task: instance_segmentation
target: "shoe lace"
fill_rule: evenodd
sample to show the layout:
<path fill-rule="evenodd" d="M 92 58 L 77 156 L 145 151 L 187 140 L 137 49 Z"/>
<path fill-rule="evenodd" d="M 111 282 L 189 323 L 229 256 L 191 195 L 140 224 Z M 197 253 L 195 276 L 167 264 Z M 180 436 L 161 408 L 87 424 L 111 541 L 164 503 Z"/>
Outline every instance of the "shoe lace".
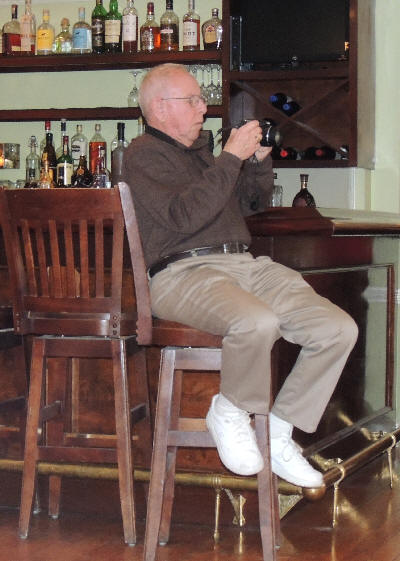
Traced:
<path fill-rule="evenodd" d="M 296 456 L 298 460 L 303 461 L 301 462 L 307 463 L 303 455 L 302 454 L 302 450 L 300 446 L 294 441 L 290 438 L 286 438 L 286 443 L 282 450 L 282 457 L 284 461 L 289 462 L 292 458 Z"/>
<path fill-rule="evenodd" d="M 249 426 L 251 421 L 248 413 L 244 411 L 238 411 L 236 412 L 230 412 L 227 415 L 226 413 L 224 421 L 230 424 L 230 429 L 234 432 L 236 440 L 238 444 L 245 443 L 249 438 L 249 433 L 254 434 L 250 426 Z"/>

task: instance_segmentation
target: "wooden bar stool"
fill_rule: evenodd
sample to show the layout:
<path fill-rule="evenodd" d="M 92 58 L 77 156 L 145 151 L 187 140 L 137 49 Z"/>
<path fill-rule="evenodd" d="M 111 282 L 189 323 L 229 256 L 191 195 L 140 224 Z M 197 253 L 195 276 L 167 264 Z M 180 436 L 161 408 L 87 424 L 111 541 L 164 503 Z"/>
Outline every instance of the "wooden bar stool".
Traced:
<path fill-rule="evenodd" d="M 144 323 L 151 326 L 151 339 L 138 336 L 138 341 L 144 345 L 151 344 L 161 347 L 161 357 L 150 483 L 147 514 L 144 554 L 144 561 L 154 561 L 156 557 L 157 543 L 166 544 L 169 538 L 174 491 L 174 481 L 177 447 L 216 447 L 206 428 L 205 419 L 189 419 L 181 417 L 180 410 L 183 371 L 199 371 L 200 372 L 219 371 L 221 363 L 221 338 L 178 323 L 151 318 L 150 297 L 140 237 L 131 193 L 128 185 L 120 182 L 119 187 L 126 224 L 132 262 L 135 273 L 135 286 L 139 273 L 142 284 L 141 301 Z M 272 474 L 270 462 L 268 416 L 255 415 L 255 427 L 258 443 L 265 459 L 265 467 L 258 475 L 258 492 L 260 527 L 264 561 L 274 561 L 276 557 L 277 538 L 279 531 L 279 516 L 277 486 L 277 478 Z"/>
<path fill-rule="evenodd" d="M 125 311 L 122 296 L 124 221 L 118 190 L 65 189 L 47 190 L 0 191 L 0 211 L 13 291 L 14 326 L 17 333 L 33 335 L 30 382 L 19 527 L 19 534 L 23 539 L 28 536 L 37 472 L 37 461 L 84 463 L 118 463 L 120 499 L 125 542 L 132 545 L 136 542 L 131 423 L 141 421 L 144 425 L 141 431 L 148 449 L 151 437 L 146 373 L 143 349 L 137 345 L 137 314 L 134 304 Z M 75 427 L 76 389 L 80 359 L 105 359 L 112 361 L 116 435 L 82 435 Z M 52 474 L 50 478 L 49 513 L 55 518 L 59 513 L 61 477 Z M 127 355 L 133 356 L 133 380 L 136 389 L 135 406 L 131 409 L 129 392 Z"/>

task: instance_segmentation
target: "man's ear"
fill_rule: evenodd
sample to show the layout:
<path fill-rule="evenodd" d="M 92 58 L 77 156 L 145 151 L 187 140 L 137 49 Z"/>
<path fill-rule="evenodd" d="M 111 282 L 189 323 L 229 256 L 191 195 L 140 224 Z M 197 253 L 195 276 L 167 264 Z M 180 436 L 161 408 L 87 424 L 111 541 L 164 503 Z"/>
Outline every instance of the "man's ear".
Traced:
<path fill-rule="evenodd" d="M 152 100 L 151 107 L 151 114 L 160 122 L 164 122 L 166 118 L 167 114 L 166 113 L 166 105 L 165 101 L 159 98 L 157 98 Z"/>

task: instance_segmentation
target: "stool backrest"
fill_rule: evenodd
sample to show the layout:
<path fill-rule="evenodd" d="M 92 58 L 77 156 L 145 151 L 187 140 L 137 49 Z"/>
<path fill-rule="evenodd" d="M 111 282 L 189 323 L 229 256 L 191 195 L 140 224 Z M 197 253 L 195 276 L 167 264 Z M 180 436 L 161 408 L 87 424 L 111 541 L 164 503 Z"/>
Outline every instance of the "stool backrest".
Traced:
<path fill-rule="evenodd" d="M 148 326 L 149 320 L 139 321 L 136 303 L 141 296 L 137 294 L 136 285 L 134 301 L 126 311 L 122 308 L 123 268 L 132 266 L 130 256 L 134 254 L 142 276 L 145 266 L 140 245 L 138 255 L 132 247 L 124 264 L 124 237 L 125 227 L 119 188 L 109 189 L 45 189 L 0 190 L 0 216 L 13 294 L 14 328 L 20 334 L 33 334 L 118 337 L 122 335 L 137 334 L 138 326 Z M 151 337 L 151 322 L 149 297 L 146 306 L 140 305 L 140 313 L 150 317 L 150 330 L 142 335 L 144 339 Z"/>

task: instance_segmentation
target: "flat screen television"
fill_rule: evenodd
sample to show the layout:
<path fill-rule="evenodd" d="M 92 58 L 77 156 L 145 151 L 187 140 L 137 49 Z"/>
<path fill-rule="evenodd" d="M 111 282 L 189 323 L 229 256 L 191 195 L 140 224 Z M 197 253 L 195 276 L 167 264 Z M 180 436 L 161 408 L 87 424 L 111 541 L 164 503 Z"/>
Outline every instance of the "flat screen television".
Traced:
<path fill-rule="evenodd" d="M 255 68 L 270 65 L 281 65 L 290 64 L 297 59 L 298 63 L 307 62 L 342 60 L 345 54 L 345 43 L 349 41 L 349 0 L 231 0 L 232 32 L 232 53 L 239 48 L 240 66 Z"/>

